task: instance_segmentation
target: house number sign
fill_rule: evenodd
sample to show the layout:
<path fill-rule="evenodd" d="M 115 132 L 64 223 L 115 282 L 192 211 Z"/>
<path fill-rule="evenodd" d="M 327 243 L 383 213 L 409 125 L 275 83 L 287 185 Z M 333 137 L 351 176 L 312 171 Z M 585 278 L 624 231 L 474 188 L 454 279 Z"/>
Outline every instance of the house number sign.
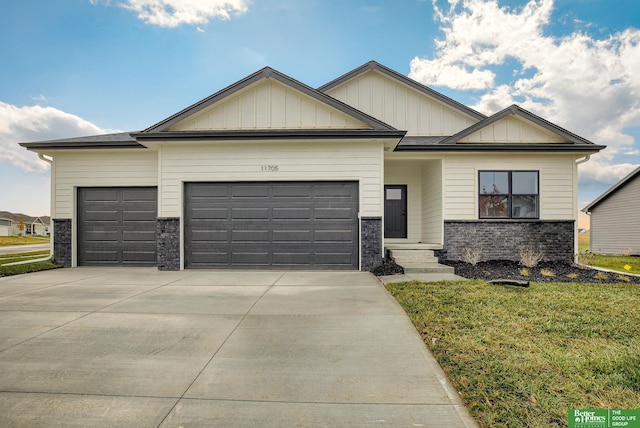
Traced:
<path fill-rule="evenodd" d="M 279 170 L 279 166 L 277 165 L 261 165 L 261 171 L 264 172 L 278 172 Z"/>

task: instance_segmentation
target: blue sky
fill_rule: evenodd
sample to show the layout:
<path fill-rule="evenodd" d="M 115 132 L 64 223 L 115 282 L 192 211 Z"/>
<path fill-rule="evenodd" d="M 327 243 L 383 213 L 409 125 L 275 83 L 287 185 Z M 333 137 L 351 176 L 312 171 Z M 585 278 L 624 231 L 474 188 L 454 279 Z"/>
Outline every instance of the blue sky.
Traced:
<path fill-rule="evenodd" d="M 640 32 L 640 6 L 636 0 L 394 0 L 25 0 L 5 2 L 0 19 L 0 177 L 4 190 L 0 195 L 0 209 L 35 215 L 49 215 L 49 166 L 18 146 L 17 142 L 143 129 L 267 65 L 315 88 L 372 59 L 411 77 L 489 115 L 515 102 L 581 136 L 610 147 L 580 168 L 580 204 L 586 204 L 640 164 Z"/>

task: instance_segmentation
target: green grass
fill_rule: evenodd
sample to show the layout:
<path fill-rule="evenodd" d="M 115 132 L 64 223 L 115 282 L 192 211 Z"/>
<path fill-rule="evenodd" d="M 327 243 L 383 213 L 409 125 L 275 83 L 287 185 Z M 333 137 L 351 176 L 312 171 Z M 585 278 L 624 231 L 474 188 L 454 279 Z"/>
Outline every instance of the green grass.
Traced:
<path fill-rule="evenodd" d="M 50 237 L 45 236 L 43 237 L 30 237 L 24 236 L 20 237 L 16 236 L 0 236 L 0 246 L 24 245 L 35 244 L 44 244 L 50 242 Z"/>
<path fill-rule="evenodd" d="M 483 427 L 567 427 L 567 411 L 572 408 L 621 409 L 640 409 L 640 289 L 637 285 L 619 284 L 610 285 L 588 284 L 532 283 L 531 288 L 501 287 L 478 281 L 387 284 L 387 288 L 403 307 L 460 394 L 475 420 Z"/>
<path fill-rule="evenodd" d="M 44 251 L 39 251 L 23 253 L 13 254 L 8 254 L 0 255 L 0 265 L 2 265 L 15 262 L 24 261 L 32 259 L 38 259 L 49 256 L 50 250 L 42 250 Z"/>
<path fill-rule="evenodd" d="M 636 256 L 630 256 L 620 255 L 616 256 L 612 255 L 593 254 L 589 253 L 590 248 L 589 244 L 590 234 L 580 234 L 578 237 L 579 261 L 582 263 L 597 267 L 618 271 L 622 273 L 640 274 L 640 257 Z M 625 266 L 629 266 L 631 269 L 625 269 Z"/>
<path fill-rule="evenodd" d="M 52 269 L 61 268 L 63 265 L 56 264 L 49 260 L 48 261 L 40 262 L 28 263 L 19 265 L 7 266 L 0 266 L 0 277 L 10 276 Z"/>

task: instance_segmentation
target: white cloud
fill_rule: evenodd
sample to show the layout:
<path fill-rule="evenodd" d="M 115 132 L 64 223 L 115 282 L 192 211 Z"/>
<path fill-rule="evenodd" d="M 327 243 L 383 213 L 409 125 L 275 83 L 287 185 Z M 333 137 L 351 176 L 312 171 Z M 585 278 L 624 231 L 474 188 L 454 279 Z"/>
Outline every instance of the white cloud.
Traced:
<path fill-rule="evenodd" d="M 115 131 L 103 129 L 79 117 L 51 107 L 33 106 L 18 107 L 0 101 L 0 160 L 5 159 L 27 171 L 46 171 L 49 166 L 38 158 L 36 153 L 30 152 L 17 144 L 20 142 L 25 142 L 101 134 Z"/>
<path fill-rule="evenodd" d="M 520 8 L 501 7 L 497 0 L 448 0 L 448 9 L 440 8 L 436 0 L 432 0 L 436 18 L 445 37 L 436 41 L 436 54 L 434 59 L 414 58 L 411 62 L 410 77 L 429 85 L 447 86 L 454 89 L 483 91 L 475 108 L 486 114 L 491 114 L 515 103 L 598 144 L 604 144 L 609 147 L 598 157 L 599 161 L 592 160 L 581 167 L 581 179 L 612 183 L 634 164 L 617 160 L 635 153 L 638 143 L 623 129 L 640 126 L 640 55 L 640 29 L 630 28 L 598 39 L 585 33 L 577 32 L 560 37 L 544 33 L 553 13 L 554 0 L 531 0 Z M 518 64 L 519 69 L 513 70 L 513 61 Z M 500 70 L 508 62 L 508 70 Z"/>
<path fill-rule="evenodd" d="M 228 20 L 235 16 L 247 13 L 249 0 L 121 0 L 114 3 L 121 7 L 137 13 L 139 19 L 149 24 L 165 27 L 176 27 L 183 24 L 192 25 L 206 24 L 213 18 Z M 102 0 L 107 5 L 111 5 L 114 1 Z M 97 4 L 100 0 L 89 0 L 93 5 Z"/>

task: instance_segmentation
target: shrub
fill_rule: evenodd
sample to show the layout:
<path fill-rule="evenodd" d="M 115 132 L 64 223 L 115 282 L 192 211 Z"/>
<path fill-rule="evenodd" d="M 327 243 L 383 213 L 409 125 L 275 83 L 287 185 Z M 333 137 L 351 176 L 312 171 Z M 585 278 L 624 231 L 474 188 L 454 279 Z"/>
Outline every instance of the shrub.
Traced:
<path fill-rule="evenodd" d="M 541 269 L 540 273 L 545 277 L 555 277 L 556 275 L 554 272 L 548 269 Z"/>
<path fill-rule="evenodd" d="M 523 276 L 528 277 L 529 275 L 529 270 L 526 268 L 521 268 L 519 272 L 521 276 Z"/>
<path fill-rule="evenodd" d="M 597 272 L 594 276 L 595 279 L 602 280 L 606 280 L 609 278 L 607 274 L 603 272 Z"/>
<path fill-rule="evenodd" d="M 570 273 L 565 276 L 569 278 L 571 279 L 575 279 L 578 278 L 579 275 L 578 274 L 574 272 L 575 273 Z"/>
<path fill-rule="evenodd" d="M 531 268 L 535 267 L 544 257 L 544 253 L 541 251 L 537 251 L 530 248 L 520 247 L 519 251 L 520 257 L 520 264 L 526 267 Z"/>
<path fill-rule="evenodd" d="M 595 262 L 596 257 L 595 254 L 591 253 L 590 251 L 586 251 L 578 254 L 578 261 L 583 264 L 588 265 L 593 265 Z"/>
<path fill-rule="evenodd" d="M 628 277 L 623 275 L 620 275 L 616 276 L 616 279 L 622 282 L 627 282 L 627 283 L 631 282 L 631 278 Z"/>
<path fill-rule="evenodd" d="M 475 265 L 479 262 L 481 257 L 481 253 L 480 249 L 476 248 L 471 248 L 465 247 L 463 251 L 463 260 L 467 263 L 472 264 L 470 265 Z"/>

